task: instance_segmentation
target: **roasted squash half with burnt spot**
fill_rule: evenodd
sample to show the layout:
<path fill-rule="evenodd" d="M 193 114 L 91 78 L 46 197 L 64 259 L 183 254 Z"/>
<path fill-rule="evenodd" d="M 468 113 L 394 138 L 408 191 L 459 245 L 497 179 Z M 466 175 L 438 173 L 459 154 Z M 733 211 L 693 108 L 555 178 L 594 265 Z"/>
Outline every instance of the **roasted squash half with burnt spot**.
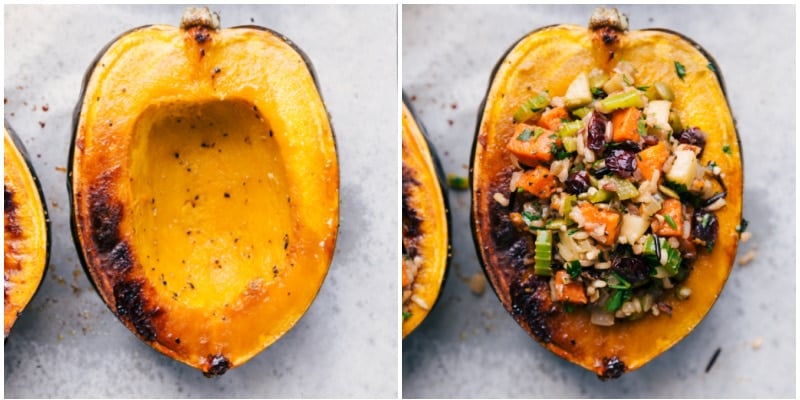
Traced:
<path fill-rule="evenodd" d="M 48 264 L 50 240 L 48 212 L 38 179 L 22 143 L 6 122 L 4 128 L 4 283 L 4 337 L 8 337 L 10 331 L 20 314 L 33 297 L 40 286 Z"/>
<path fill-rule="evenodd" d="M 693 330 L 712 307 L 729 275 L 738 244 L 742 205 L 742 162 L 739 142 L 718 66 L 696 43 L 678 33 L 662 30 L 627 31 L 627 19 L 613 10 L 602 10 L 593 15 L 589 28 L 571 25 L 554 25 L 537 30 L 520 39 L 502 58 L 495 69 L 481 110 L 473 150 L 471 175 L 473 232 L 478 254 L 494 290 L 509 313 L 537 341 L 556 354 L 605 378 L 614 378 L 638 368 L 674 345 Z M 706 174 L 691 175 L 695 179 L 716 175 L 715 186 L 725 191 L 708 199 L 716 201 L 725 196 L 726 206 L 716 211 L 716 243 L 705 245 L 689 258 L 683 258 L 685 269 L 682 284 L 692 290 L 690 298 L 680 299 L 686 290 L 669 296 L 671 274 L 660 280 L 664 295 L 653 315 L 613 320 L 630 315 L 625 308 L 607 320 L 592 319 L 619 308 L 619 304 L 638 289 L 616 276 L 611 298 L 586 299 L 581 281 L 598 285 L 585 291 L 593 295 L 602 287 L 612 288 L 612 278 L 604 281 L 599 277 L 625 273 L 626 263 L 614 264 L 616 255 L 609 252 L 611 271 L 599 271 L 604 253 L 591 252 L 613 242 L 647 255 L 647 248 L 637 242 L 627 242 L 631 235 L 614 222 L 604 223 L 581 238 L 591 245 L 583 258 L 568 259 L 550 236 L 556 237 L 568 249 L 571 235 L 589 226 L 588 217 L 576 208 L 609 210 L 626 198 L 642 202 L 639 208 L 620 209 L 625 218 L 642 220 L 656 210 L 643 207 L 657 202 L 622 195 L 625 182 L 643 182 L 645 162 L 642 152 L 638 153 L 639 168 L 629 156 L 623 164 L 617 155 L 657 143 L 696 149 L 695 143 L 684 144 L 696 131 L 678 135 L 678 120 L 685 127 L 698 127 L 706 133 L 703 151 L 690 153 L 692 172 L 706 170 Z M 615 84 L 622 95 L 647 104 L 666 105 L 663 111 L 639 117 L 640 110 L 630 105 L 631 129 L 623 129 L 616 117 L 594 124 L 619 99 L 601 89 L 611 90 Z M 660 199 L 680 197 L 677 210 L 700 209 L 698 203 L 680 206 L 684 200 L 702 200 L 687 189 L 649 186 L 648 191 Z M 511 183 L 519 164 L 538 167 L 530 173 L 549 177 L 552 184 L 532 194 L 521 185 L 528 171 Z M 541 129 L 546 133 L 539 137 L 553 142 L 527 155 L 512 146 L 537 136 Z M 644 279 L 655 276 L 673 261 L 659 255 L 655 260 L 658 266 L 635 262 Z M 562 198 L 577 192 L 577 204 L 548 203 L 533 197 L 558 196 L 561 189 L 559 181 L 585 188 L 565 187 Z M 563 172 L 553 168 L 557 161 L 542 161 L 544 155 L 575 162 L 566 180 L 551 178 Z M 587 187 L 626 171 L 631 180 L 597 188 L 581 201 Z M 536 226 L 537 213 L 552 215 L 555 209 L 566 216 L 557 223 Z M 669 251 L 684 256 L 684 237 L 654 242 L 669 244 Z M 661 216 L 658 235 L 671 235 L 667 223 L 680 230 L 674 220 Z M 688 218 L 689 229 L 712 228 L 705 216 L 701 222 Z M 666 180 L 682 161 L 662 162 Z M 647 88 L 634 85 L 659 83 L 653 96 L 670 100 L 652 100 Z M 605 76 L 608 86 L 593 85 L 589 77 Z M 571 133 L 563 129 L 574 117 L 577 124 Z M 635 71 L 635 82 L 626 83 L 627 70 Z M 535 116 L 529 130 L 514 131 Z M 561 109 L 562 117 L 549 118 L 548 111 Z M 544 208 L 525 210 L 524 200 Z M 538 105 L 539 97 L 555 99 L 548 105 Z M 650 121 L 650 116 L 664 117 L 661 126 Z M 633 132 L 617 144 L 615 135 Z M 591 310 L 591 300 L 603 305 Z M 663 178 L 653 173 L 651 183 Z M 591 240 L 598 235 L 608 243 Z M 675 124 L 675 136 L 667 133 Z M 570 183 L 571 176 L 584 176 Z M 677 120 L 667 117 L 671 110 Z M 574 295 L 565 297 L 568 288 Z M 582 169 L 591 168 L 593 176 Z"/>
<path fill-rule="evenodd" d="M 428 140 L 424 130 L 404 96 L 402 115 L 402 247 L 403 253 L 401 278 L 403 291 L 402 312 L 402 328 L 403 338 L 415 330 L 427 316 L 439 297 L 445 281 L 450 255 L 450 220 L 444 174 L 432 144 Z"/>
<path fill-rule="evenodd" d="M 180 28 L 164 26 L 142 27 L 123 34 L 104 49 L 89 70 L 75 115 L 69 181 L 75 241 L 89 277 L 112 312 L 139 338 L 166 355 L 203 371 L 207 375 L 217 375 L 240 365 L 283 336 L 303 316 L 323 283 L 333 254 L 338 227 L 339 176 L 334 136 L 309 60 L 287 38 L 263 28 L 250 26 L 219 30 L 218 16 L 205 9 L 188 9 Z"/>

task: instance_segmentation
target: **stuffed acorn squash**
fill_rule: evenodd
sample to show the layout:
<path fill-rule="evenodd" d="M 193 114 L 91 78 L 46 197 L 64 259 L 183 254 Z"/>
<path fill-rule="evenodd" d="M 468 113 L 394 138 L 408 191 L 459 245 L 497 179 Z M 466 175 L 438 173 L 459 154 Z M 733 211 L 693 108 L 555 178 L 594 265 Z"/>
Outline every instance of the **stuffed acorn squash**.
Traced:
<path fill-rule="evenodd" d="M 10 331 L 20 314 L 33 297 L 40 285 L 48 264 L 50 239 L 48 213 L 40 185 L 23 145 L 9 126 L 4 123 L 4 148 L 4 337 L 8 337 Z"/>
<path fill-rule="evenodd" d="M 218 16 L 205 9 L 188 9 L 180 28 L 160 25 L 137 28 L 119 37 L 101 52 L 87 74 L 75 115 L 69 181 L 75 240 L 89 277 L 106 304 L 125 326 L 154 349 L 211 375 L 218 375 L 247 361 L 286 333 L 308 309 L 325 278 L 333 254 L 338 226 L 338 164 L 333 133 L 309 61 L 286 37 L 255 25 L 220 30 Z"/>
<path fill-rule="evenodd" d="M 402 262 L 402 328 L 403 338 L 415 330 L 427 316 L 439 297 L 446 277 L 450 253 L 450 242 L 449 235 L 450 223 L 444 175 L 434 150 L 412 110 L 404 97 L 402 115 Z"/>
<path fill-rule="evenodd" d="M 650 361 L 690 333 L 714 304 L 731 270 L 739 238 L 742 203 L 742 162 L 738 137 L 725 95 L 719 67 L 697 44 L 679 34 L 662 30 L 627 31 L 627 18 L 613 10 L 600 9 L 592 16 L 589 28 L 559 24 L 534 31 L 515 44 L 496 66 L 480 116 L 472 156 L 472 223 L 477 250 L 488 278 L 504 306 L 530 335 L 554 353 L 605 378 L 615 378 Z"/>

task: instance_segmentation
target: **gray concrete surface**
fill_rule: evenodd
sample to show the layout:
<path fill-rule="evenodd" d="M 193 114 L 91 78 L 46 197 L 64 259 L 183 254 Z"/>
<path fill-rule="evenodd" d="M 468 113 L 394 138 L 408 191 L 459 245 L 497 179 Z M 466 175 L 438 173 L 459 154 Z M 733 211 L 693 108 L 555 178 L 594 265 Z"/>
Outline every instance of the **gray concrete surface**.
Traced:
<path fill-rule="evenodd" d="M 795 7 L 790 5 L 766 7 L 621 6 L 630 17 L 632 29 L 661 27 L 679 31 L 700 43 L 714 56 L 725 77 L 730 103 L 737 121 L 744 153 L 745 177 L 744 212 L 754 239 L 740 246 L 739 256 L 757 248 L 758 256 L 747 266 L 736 265 L 717 303 L 696 330 L 676 346 L 641 369 L 612 382 L 601 382 L 591 373 L 557 357 L 531 340 L 506 312 L 489 287 L 481 298 L 471 294 L 466 280 L 480 270 L 468 224 L 469 192 L 450 192 L 453 222 L 453 257 L 450 276 L 437 307 L 420 328 L 403 342 L 403 397 L 561 397 L 695 397 L 796 397 L 795 147 Z M 448 173 L 467 176 L 478 108 L 487 88 L 490 72 L 505 50 L 520 37 L 539 27 L 556 23 L 586 24 L 593 6 L 405 6 L 402 12 L 402 79 L 404 92 L 416 99 L 412 102 L 430 134 Z M 722 349 L 712 369 L 706 374 L 705 367 L 717 347 Z"/>
<path fill-rule="evenodd" d="M 52 262 L 41 289 L 15 327 L 4 347 L 4 390 L 7 397 L 396 397 L 398 392 L 397 245 L 398 241 L 397 140 L 397 7 L 393 5 L 367 6 L 210 6 L 221 13 L 223 27 L 253 23 L 271 28 L 289 37 L 305 51 L 314 63 L 337 137 L 341 177 L 341 211 L 339 236 L 334 259 L 325 283 L 309 311 L 289 333 L 250 362 L 216 379 L 205 379 L 200 372 L 168 358 L 144 345 L 116 320 L 91 287 L 80 266 L 69 229 L 66 170 L 72 113 L 86 68 L 106 42 L 132 27 L 156 23 L 177 24 L 184 6 L 5 6 L 4 115 L 25 142 L 42 183 L 52 220 Z"/>

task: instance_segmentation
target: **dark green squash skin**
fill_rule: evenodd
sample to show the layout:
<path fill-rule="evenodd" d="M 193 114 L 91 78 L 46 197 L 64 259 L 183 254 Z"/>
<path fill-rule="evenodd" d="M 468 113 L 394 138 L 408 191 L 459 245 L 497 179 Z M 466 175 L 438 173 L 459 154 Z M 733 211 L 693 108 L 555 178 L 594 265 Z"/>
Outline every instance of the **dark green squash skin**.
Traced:
<path fill-rule="evenodd" d="M 22 156 L 30 172 L 41 201 L 41 207 L 44 213 L 46 244 L 44 260 L 45 264 L 41 279 L 38 284 L 31 297 L 31 301 L 39 291 L 49 268 L 49 261 L 51 253 L 51 245 L 52 241 L 51 232 L 51 224 L 46 199 L 43 192 L 40 181 L 34 168 L 30 157 L 25 146 L 7 120 L 4 119 L 4 125 L 15 146 Z M 10 333 L 9 331 L 9 335 L 4 337 L 4 343 L 6 342 Z M 25 311 L 22 309 L 18 315 Z"/>
<path fill-rule="evenodd" d="M 470 192 L 470 226 L 476 253 L 483 271 L 493 290 L 498 299 L 502 304 L 502 299 L 498 290 L 489 278 L 488 268 L 492 268 L 484 257 L 478 238 L 475 216 L 475 183 L 474 168 L 480 137 L 480 131 L 487 100 L 491 92 L 492 85 L 496 78 L 497 73 L 506 58 L 518 44 L 531 35 L 545 29 L 557 26 L 559 24 L 553 24 L 536 29 L 524 35 L 505 50 L 493 68 L 488 81 L 487 89 L 478 109 L 476 121 L 475 133 L 470 158 L 469 178 Z M 641 31 L 658 31 L 674 35 L 689 43 L 695 48 L 710 62 L 709 67 L 717 78 L 728 108 L 734 116 L 731 108 L 722 73 L 715 59 L 701 46 L 695 41 L 684 35 L 668 29 L 658 28 L 641 29 Z M 606 373 L 597 376 L 602 380 L 618 378 L 626 372 L 626 367 L 610 363 Z M 744 170 L 743 155 L 744 150 L 741 145 L 741 139 L 738 132 L 735 116 L 733 120 L 737 143 L 740 150 L 739 164 Z M 504 305 L 513 319 L 520 325 L 531 323 L 515 316 L 513 309 L 514 304 Z M 549 311 L 538 309 L 536 315 L 532 319 L 538 322 L 541 317 Z M 537 329 L 548 330 L 547 326 L 543 325 Z M 744 185 L 744 177 L 742 177 L 742 185 Z M 540 338 L 534 338 L 537 342 Z M 536 330 L 537 326 L 531 329 Z"/>
<path fill-rule="evenodd" d="M 442 292 L 447 282 L 452 258 L 452 236 L 451 232 L 452 227 L 449 200 L 449 194 L 446 175 L 437 151 L 431 140 L 427 130 L 418 117 L 414 109 L 405 92 L 402 92 L 402 98 L 403 104 L 407 107 L 414 121 L 419 128 L 426 143 L 430 151 L 430 156 L 433 161 L 436 177 L 441 191 L 443 195 L 443 200 L 445 208 L 446 222 L 448 235 L 447 240 L 448 250 L 445 262 L 443 278 L 436 297 L 436 301 L 431 306 L 425 319 L 419 325 L 423 325 L 439 303 Z M 414 330 L 419 329 L 418 325 Z M 414 332 L 412 331 L 408 336 Z"/>
<path fill-rule="evenodd" d="M 73 110 L 72 125 L 72 135 L 69 153 L 66 184 L 70 206 L 70 228 L 75 248 L 81 265 L 89 281 L 97 294 L 102 298 L 102 295 L 91 273 L 80 242 L 75 205 L 75 195 L 72 183 L 74 167 L 75 150 L 77 145 L 80 116 L 89 82 L 99 62 L 107 52 L 109 48 L 123 37 L 135 31 L 153 26 L 151 23 L 128 30 L 115 37 L 104 46 L 100 50 L 91 62 L 84 75 L 78 100 Z M 255 25 L 241 25 L 223 29 L 250 29 L 268 32 L 281 40 L 291 47 L 302 59 L 310 74 L 323 105 L 330 127 L 335 151 L 338 155 L 338 147 L 334 125 L 324 99 L 316 71 L 311 61 L 305 52 L 286 36 L 268 28 Z M 109 304 L 104 302 L 110 311 L 119 318 L 117 311 Z M 341 171 L 336 179 L 340 181 Z M 341 197 L 338 204 L 341 206 Z M 338 232 L 339 225 L 335 228 Z M 222 375 L 224 371 L 216 375 Z"/>

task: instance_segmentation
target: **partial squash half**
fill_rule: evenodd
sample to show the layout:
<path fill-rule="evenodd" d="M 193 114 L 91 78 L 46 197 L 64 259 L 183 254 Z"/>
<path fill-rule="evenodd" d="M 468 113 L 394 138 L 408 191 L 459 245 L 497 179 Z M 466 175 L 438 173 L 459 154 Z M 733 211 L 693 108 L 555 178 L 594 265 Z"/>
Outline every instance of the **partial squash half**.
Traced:
<path fill-rule="evenodd" d="M 403 293 L 402 306 L 402 328 L 403 338 L 412 333 L 428 315 L 438 300 L 446 278 L 450 254 L 450 219 L 444 173 L 433 148 L 410 106 L 404 97 L 402 115 L 402 240 L 403 258 L 401 267 Z"/>
<path fill-rule="evenodd" d="M 6 121 L 4 128 L 4 337 L 7 338 L 19 315 L 31 300 L 39 288 L 48 264 L 50 240 L 48 212 L 38 179 L 22 143 Z"/>

